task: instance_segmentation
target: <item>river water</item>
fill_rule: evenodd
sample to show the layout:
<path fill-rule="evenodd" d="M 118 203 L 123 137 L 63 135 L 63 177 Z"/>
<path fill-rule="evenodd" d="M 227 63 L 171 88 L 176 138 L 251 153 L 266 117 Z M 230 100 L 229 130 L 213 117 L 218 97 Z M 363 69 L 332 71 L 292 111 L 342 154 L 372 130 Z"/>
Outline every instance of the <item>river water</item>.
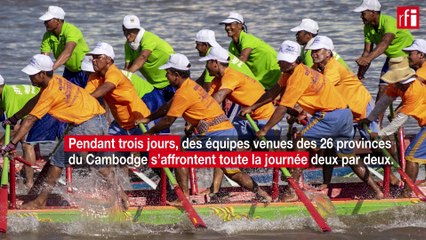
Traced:
<path fill-rule="evenodd" d="M 243 15 L 250 33 L 260 37 L 277 49 L 283 40 L 295 40 L 294 33 L 290 32 L 291 28 L 299 24 L 302 18 L 313 18 L 319 23 L 320 33 L 333 39 L 336 50 L 346 61 L 355 72 L 357 68 L 354 60 L 361 54 L 363 47 L 362 21 L 357 13 L 351 11 L 360 4 L 361 0 L 304 0 L 276 1 L 272 0 L 256 1 L 252 0 L 186 1 L 82 0 L 67 1 L 17 0 L 2 0 L 0 11 L 0 48 L 1 56 L 0 73 L 9 84 L 30 83 L 28 78 L 21 70 L 27 63 L 31 56 L 39 52 L 40 41 L 45 30 L 43 22 L 37 19 L 45 12 L 49 4 L 61 6 L 66 12 L 66 20 L 78 26 L 82 31 L 91 50 L 97 41 L 104 41 L 113 45 L 116 55 L 116 64 L 122 68 L 124 64 L 123 44 L 125 40 L 122 34 L 121 25 L 123 17 L 128 14 L 134 14 L 140 17 L 141 25 L 147 30 L 155 33 L 169 42 L 177 52 L 187 55 L 192 64 L 192 77 L 197 78 L 203 69 L 203 64 L 198 61 L 198 55 L 195 49 L 194 38 L 197 31 L 203 28 L 215 30 L 217 41 L 226 48 L 229 42 L 223 27 L 217 24 L 226 17 L 230 11 L 237 11 Z M 254 222 L 218 223 L 210 221 L 212 228 L 208 231 L 195 231 L 186 225 L 163 228 L 154 228 L 146 226 L 85 226 L 81 223 L 73 223 L 64 226 L 46 225 L 36 226 L 30 222 L 21 223 L 14 227 L 9 235 L 0 235 L 9 239 L 172 239 L 264 239 L 274 238 L 299 239 L 426 239 L 426 206 L 420 204 L 412 207 L 365 217 L 350 217 L 330 220 L 335 232 L 330 234 L 320 234 L 307 225 L 298 226 L 298 219 L 289 219 L 277 222 Z M 420 27 L 426 24 L 424 13 L 426 1 L 391 0 L 382 2 L 383 13 L 396 16 L 396 6 L 413 5 L 420 5 L 421 11 Z M 384 58 L 380 57 L 374 61 L 366 75 L 366 87 L 375 96 L 379 74 Z M 410 120 L 406 128 L 407 133 L 416 133 L 418 129 L 417 122 Z M 411 32 L 417 38 L 425 38 L 425 28 Z M 181 132 L 181 122 L 173 131 Z M 57 73 L 63 73 L 60 68 Z"/>

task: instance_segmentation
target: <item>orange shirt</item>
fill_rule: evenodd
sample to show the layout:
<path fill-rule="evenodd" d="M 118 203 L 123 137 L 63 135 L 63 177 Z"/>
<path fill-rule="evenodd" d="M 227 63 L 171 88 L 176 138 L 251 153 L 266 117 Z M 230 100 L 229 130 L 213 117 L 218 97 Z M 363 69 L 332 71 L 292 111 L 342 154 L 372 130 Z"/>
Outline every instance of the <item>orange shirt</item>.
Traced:
<path fill-rule="evenodd" d="M 307 112 L 312 115 L 316 112 L 327 112 L 348 107 L 346 103 L 341 96 L 330 82 L 325 80 L 325 77 L 320 73 L 310 68 L 303 64 L 299 64 L 290 75 L 284 73 L 278 83 L 281 87 L 287 87 L 281 99 L 280 104 L 282 106 L 294 108 L 296 103 L 300 105 Z"/>
<path fill-rule="evenodd" d="M 425 83 L 426 83 L 426 62 L 424 62 L 420 68 L 416 70 L 417 79 Z"/>
<path fill-rule="evenodd" d="M 243 107 L 250 106 L 254 104 L 265 92 L 263 86 L 256 80 L 251 78 L 246 75 L 228 67 L 227 67 L 222 78 L 220 79 L 216 77 L 213 79 L 209 93 L 211 95 L 222 89 L 228 89 L 232 91 L 231 93 L 227 95 L 227 98 L 233 102 Z M 272 103 L 268 103 L 257 109 L 252 113 L 252 118 L 257 120 L 269 119 L 272 115 L 275 109 Z"/>
<path fill-rule="evenodd" d="M 177 90 L 172 100 L 172 103 L 168 112 L 166 116 L 177 117 L 182 117 L 193 126 L 197 126 L 200 120 L 204 120 L 208 121 L 213 119 L 221 115 L 225 114 L 224 112 L 214 98 L 209 95 L 203 88 L 194 81 L 188 78 L 183 83 Z M 225 130 L 233 128 L 233 126 L 229 120 L 210 127 L 209 126 L 208 132 L 220 130 Z"/>
<path fill-rule="evenodd" d="M 90 93 L 94 92 L 97 88 L 105 82 L 111 83 L 115 85 L 114 89 L 106 94 L 103 98 L 111 110 L 112 115 L 122 128 L 127 129 L 131 129 L 135 127 L 134 122 L 136 120 L 150 115 L 150 111 L 144 102 L 139 97 L 134 87 L 130 81 L 115 65 L 111 65 L 107 71 L 104 78 L 96 73 L 91 74 L 85 89 Z"/>
<path fill-rule="evenodd" d="M 357 121 L 361 119 L 366 118 L 366 112 L 367 106 L 372 97 L 369 92 L 364 86 L 357 76 L 355 75 L 349 70 L 340 64 L 335 58 L 331 58 L 325 66 L 324 73 L 326 80 L 331 82 L 335 86 L 337 90 L 346 101 L 350 108 L 353 114 L 354 121 Z"/>
<path fill-rule="evenodd" d="M 47 87 L 40 90 L 41 94 L 39 99 L 36 105 L 29 114 L 41 119 L 47 112 L 57 119 L 64 122 L 78 125 L 88 120 L 97 115 L 105 113 L 105 111 L 96 99 L 91 96 L 88 92 L 76 85 L 70 82 L 61 76 L 54 74 L 52 78 L 48 83 Z"/>
<path fill-rule="evenodd" d="M 389 84 L 386 90 L 386 94 L 390 96 L 395 98 L 400 96 L 402 100 L 402 105 L 399 111 L 407 115 L 411 116 L 417 120 L 420 127 L 426 126 L 426 85 L 419 80 L 415 80 L 409 87 L 405 92 L 401 91 L 400 89 L 396 88 L 395 84 Z"/>

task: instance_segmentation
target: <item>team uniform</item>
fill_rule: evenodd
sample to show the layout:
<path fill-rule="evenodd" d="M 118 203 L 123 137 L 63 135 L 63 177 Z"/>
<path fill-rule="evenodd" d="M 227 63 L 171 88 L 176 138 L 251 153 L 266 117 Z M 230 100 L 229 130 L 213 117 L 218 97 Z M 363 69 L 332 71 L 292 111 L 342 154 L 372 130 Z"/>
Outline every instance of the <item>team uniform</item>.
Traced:
<path fill-rule="evenodd" d="M 395 37 L 388 47 L 384 52 L 387 57 L 382 69 L 382 75 L 388 71 L 389 67 L 389 59 L 403 56 L 407 58 L 407 53 L 401 50 L 407 47 L 413 43 L 414 39 L 410 32 L 407 30 L 397 28 L 396 18 L 388 15 L 380 14 L 379 21 L 379 26 L 377 31 L 373 25 L 368 24 L 364 26 L 364 41 L 367 43 L 379 44 L 382 40 L 383 36 L 387 33 L 391 33 L 395 35 Z M 387 83 L 380 79 L 380 85 L 387 85 Z M 406 58 L 405 61 L 409 61 Z"/>
<path fill-rule="evenodd" d="M 359 120 L 367 117 L 374 107 L 374 103 L 372 102 L 372 98 L 368 90 L 364 86 L 360 80 L 351 71 L 347 69 L 335 59 L 331 58 L 325 66 L 323 74 L 324 74 L 325 78 L 333 84 L 341 95 L 345 99 L 349 106 L 352 112 L 353 116 L 354 126 L 358 127 L 357 123 Z M 378 132 L 379 128 L 377 120 L 370 123 L 370 129 L 374 132 Z M 369 139 L 369 134 L 359 127 L 361 137 Z"/>
<path fill-rule="evenodd" d="M 96 73 L 90 74 L 89 80 L 85 89 L 90 93 L 94 92 L 99 86 L 106 82 L 114 84 L 115 88 L 106 94 L 103 98 L 108 105 L 115 120 L 110 125 L 109 134 L 114 135 L 134 135 L 141 134 L 141 130 L 134 124 L 136 120 L 149 116 L 151 112 L 145 104 L 139 97 L 134 87 L 130 81 L 115 65 L 111 65 L 108 69 L 104 77 L 102 77 Z"/>
<path fill-rule="evenodd" d="M 2 93 L 2 97 L 0 105 L 5 112 L 5 117 L 8 118 L 12 117 L 15 113 L 22 109 L 27 102 L 39 93 L 40 89 L 36 87 L 29 85 L 4 85 Z M 61 139 L 63 134 L 66 127 L 66 124 L 54 118 L 50 114 L 46 114 L 33 125 L 26 137 L 25 142 L 32 144 L 46 142 L 54 142 L 58 139 Z"/>
<path fill-rule="evenodd" d="M 165 64 L 169 58 L 170 54 L 174 53 L 173 49 L 167 42 L 156 35 L 148 31 L 144 31 L 142 39 L 140 42 L 140 46 L 137 50 L 133 50 L 127 42 L 125 44 L 125 62 L 129 63 L 133 62 L 136 58 L 140 56 L 141 51 L 146 50 L 152 51 L 147 60 L 144 64 L 140 71 L 149 83 L 159 90 L 163 97 L 166 102 L 172 98 L 175 91 L 174 88 L 169 85 L 169 82 L 166 77 L 166 71 L 158 68 Z"/>
<path fill-rule="evenodd" d="M 425 83 L 426 83 L 426 61 L 425 64 L 424 62 L 420 68 L 416 70 L 417 79 Z"/>
<path fill-rule="evenodd" d="M 58 120 L 69 124 L 68 135 L 103 135 L 107 134 L 107 123 L 104 115 L 105 111 L 96 99 L 91 96 L 88 92 L 72 83 L 60 76 L 54 74 L 47 87 L 40 90 L 41 94 L 39 100 L 36 105 L 29 114 L 34 116 L 39 119 L 48 113 Z M 62 168 L 68 165 L 68 159 L 74 154 L 70 152 L 64 152 L 64 144 L 62 140 L 61 143 L 57 149 L 58 149 L 51 160 L 52 165 Z"/>
<path fill-rule="evenodd" d="M 243 107 L 250 106 L 254 104 L 264 93 L 264 90 L 262 86 L 258 81 L 231 68 L 227 67 L 222 78 L 214 78 L 209 92 L 210 96 L 222 89 L 228 89 L 233 91 L 227 95 L 227 99 Z M 255 132 L 250 126 L 249 122 L 245 119 L 237 117 L 232 122 L 238 133 L 239 139 L 244 140 L 252 140 L 256 139 Z M 275 109 L 271 102 L 256 109 L 251 115 L 252 119 L 257 123 L 259 127 L 264 127 L 272 115 Z M 278 124 L 269 130 L 266 136 L 268 139 L 275 140 L 279 140 L 281 133 L 281 126 Z"/>
<path fill-rule="evenodd" d="M 280 77 L 281 72 L 276 59 L 277 55 L 276 51 L 269 45 L 262 40 L 252 35 L 242 31 L 239 37 L 239 41 L 238 46 L 235 42 L 231 41 L 228 49 L 230 53 L 236 56 L 240 56 L 242 51 L 247 48 L 251 48 L 252 50 L 246 63 L 257 80 L 262 84 L 265 89 L 269 89 L 273 87 L 277 82 Z"/>
<path fill-rule="evenodd" d="M 335 141 L 348 141 L 352 140 L 353 122 L 353 117 L 351 112 L 346 103 L 333 85 L 325 79 L 324 75 L 310 68 L 303 64 L 299 64 L 290 76 L 284 74 L 278 83 L 282 87 L 286 88 L 279 105 L 294 109 L 296 103 L 300 105 L 305 111 L 312 115 L 310 121 L 300 132 L 301 136 L 306 139 L 316 141 L 318 146 L 320 146 L 322 138 L 331 138 Z M 353 155 L 353 149 L 349 148 L 344 148 L 337 153 L 340 155 Z"/>
<path fill-rule="evenodd" d="M 53 32 L 47 32 L 44 34 L 40 49 L 42 53 L 49 53 L 52 51 L 55 58 L 57 59 L 61 54 L 64 51 L 66 43 L 71 42 L 75 42 L 76 46 L 67 62 L 65 63 L 65 67 L 63 75 L 64 78 L 77 85 L 84 88 L 86 86 L 88 79 L 87 75 L 81 70 L 81 63 L 86 53 L 90 51 L 81 31 L 77 27 L 70 23 L 64 21 L 59 38 Z"/>
<path fill-rule="evenodd" d="M 406 150 L 405 155 L 406 160 L 422 164 L 426 164 L 426 98 L 426 85 L 419 80 L 415 80 L 405 92 L 403 92 L 395 87 L 395 85 L 391 84 L 387 87 L 386 94 L 392 98 L 401 97 L 402 101 L 402 105 L 398 112 L 400 112 L 416 119 L 421 129 L 414 139 L 410 144 Z"/>

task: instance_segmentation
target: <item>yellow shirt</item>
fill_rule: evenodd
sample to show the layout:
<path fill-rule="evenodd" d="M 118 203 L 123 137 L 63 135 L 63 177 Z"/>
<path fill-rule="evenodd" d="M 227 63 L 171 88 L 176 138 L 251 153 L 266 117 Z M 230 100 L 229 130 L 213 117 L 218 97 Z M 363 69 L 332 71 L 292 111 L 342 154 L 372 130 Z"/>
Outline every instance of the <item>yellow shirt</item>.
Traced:
<path fill-rule="evenodd" d="M 281 87 L 286 87 L 285 91 L 281 99 L 280 104 L 282 106 L 294 108 L 296 103 L 300 105 L 307 112 L 312 115 L 316 112 L 329 112 L 338 109 L 342 109 L 348 106 L 341 96 L 330 82 L 325 80 L 325 77 L 320 73 L 310 68 L 303 64 L 299 64 L 294 70 L 292 74 L 283 74 L 278 83 Z"/>
<path fill-rule="evenodd" d="M 138 119 L 146 117 L 150 115 L 150 111 L 144 102 L 139 97 L 134 87 L 130 81 L 115 65 L 111 65 L 107 71 L 104 78 L 96 73 L 91 74 L 85 89 L 90 93 L 94 92 L 99 86 L 106 82 L 114 84 L 115 88 L 106 94 L 103 98 L 111 110 L 112 115 L 122 128 L 127 129 L 131 129 L 135 127 L 134 123 Z"/>
<path fill-rule="evenodd" d="M 30 114 L 40 119 L 47 113 L 48 113 L 57 119 L 64 122 L 78 125 L 88 120 L 97 115 L 105 113 L 105 111 L 96 99 L 91 96 L 88 92 L 58 75 L 54 74 L 52 78 L 48 83 L 47 87 L 40 90 L 41 94 L 36 106 L 32 110 Z"/>
<path fill-rule="evenodd" d="M 214 98 L 209 95 L 203 88 L 194 81 L 188 78 L 183 83 L 177 90 L 172 100 L 171 106 L 166 116 L 177 117 L 182 117 L 193 126 L 197 126 L 200 120 L 204 120 L 208 121 L 212 120 L 216 117 L 225 114 L 224 112 Z M 223 122 L 213 126 L 209 127 L 208 132 L 231 129 L 233 126 L 229 120 Z"/>
<path fill-rule="evenodd" d="M 424 62 L 420 68 L 416 70 L 417 79 L 425 83 L 426 83 L 426 62 Z"/>
<path fill-rule="evenodd" d="M 212 82 L 209 94 L 212 95 L 218 91 L 222 89 L 228 89 L 232 91 L 231 93 L 227 95 L 227 98 L 233 102 L 238 104 L 243 107 L 250 106 L 254 104 L 265 92 L 264 88 L 257 80 L 228 67 L 225 69 L 224 76 L 219 80 L 216 76 Z M 258 120 L 269 119 L 272 115 L 275 109 L 272 103 L 268 103 L 257 109 L 252 113 L 252 119 Z"/>
<path fill-rule="evenodd" d="M 364 86 L 357 76 L 343 66 L 335 59 L 331 58 L 325 66 L 324 73 L 326 80 L 331 82 L 335 86 L 337 90 L 346 101 L 352 111 L 355 122 L 361 119 L 366 118 L 366 112 L 367 106 L 372 97 L 368 91 Z"/>
<path fill-rule="evenodd" d="M 417 120 L 420 127 L 426 126 L 426 85 L 420 81 L 416 80 L 409 86 L 409 88 L 404 92 L 395 87 L 395 84 L 391 84 L 387 87 L 386 92 L 387 95 L 395 98 L 400 96 L 402 100 L 402 105 L 399 111 L 407 115 L 411 116 Z"/>

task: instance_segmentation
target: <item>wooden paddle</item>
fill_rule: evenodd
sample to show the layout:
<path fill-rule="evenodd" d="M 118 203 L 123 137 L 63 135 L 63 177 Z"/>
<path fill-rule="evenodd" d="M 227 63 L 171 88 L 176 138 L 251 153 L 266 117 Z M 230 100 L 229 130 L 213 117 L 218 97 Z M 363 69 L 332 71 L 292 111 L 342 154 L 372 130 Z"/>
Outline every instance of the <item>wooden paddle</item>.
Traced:
<path fill-rule="evenodd" d="M 7 229 L 7 223 L 8 201 L 8 180 L 9 160 L 8 155 L 7 153 L 4 157 L 3 162 L 3 166 L 1 179 L 0 200 L 0 232 L 6 233 Z M 9 144 L 10 138 L 10 125 L 6 125 L 5 136 L 5 145 Z"/>
<path fill-rule="evenodd" d="M 184 194 L 182 190 L 178 184 L 170 169 L 168 168 L 163 168 L 169 180 L 173 186 L 175 192 L 182 204 L 182 206 L 185 210 L 190 220 L 196 229 L 197 228 L 207 228 L 206 224 L 203 221 Z M 141 122 L 138 126 L 144 134 L 147 130 L 144 124 L 142 123 Z"/>
<path fill-rule="evenodd" d="M 302 202 L 305 206 L 312 217 L 323 232 L 329 232 L 332 230 L 331 229 L 324 219 L 313 205 L 305 194 L 300 188 L 300 187 L 293 177 L 291 175 L 287 168 L 280 168 L 283 174 L 286 178 L 290 185 L 292 186 L 296 193 L 298 197 Z M 247 115 L 245 116 L 249 122 L 252 128 L 257 132 L 260 130 L 249 114 L 245 114 Z M 266 141 L 266 137 L 262 137 L 261 139 L 262 141 Z"/>
<path fill-rule="evenodd" d="M 420 189 L 414 183 L 411 179 L 403 170 L 399 164 L 388 151 L 388 150 L 384 148 L 380 149 L 382 150 L 383 154 L 391 160 L 392 164 L 397 170 L 401 177 L 401 178 L 410 188 L 416 195 L 421 201 L 426 202 L 426 197 Z M 363 125 L 363 126 L 365 130 L 366 131 L 371 135 L 372 132 L 366 124 Z M 374 139 L 377 140 L 378 138 Z"/>

